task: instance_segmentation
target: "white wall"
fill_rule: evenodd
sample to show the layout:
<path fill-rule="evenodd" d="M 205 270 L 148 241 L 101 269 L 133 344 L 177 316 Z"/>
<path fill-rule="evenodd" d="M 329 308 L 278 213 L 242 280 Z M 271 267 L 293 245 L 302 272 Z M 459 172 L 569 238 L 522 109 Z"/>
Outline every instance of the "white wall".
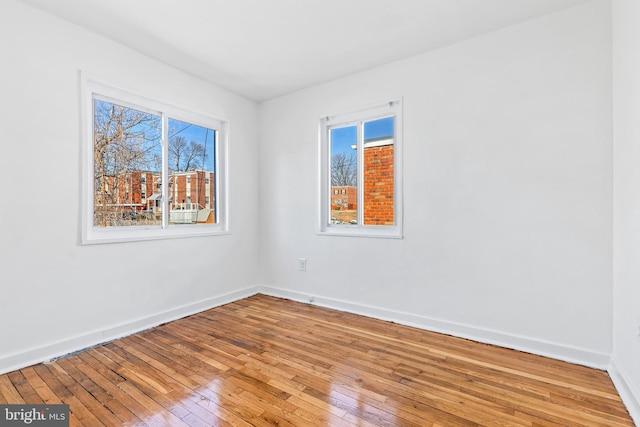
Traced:
<path fill-rule="evenodd" d="M 614 112 L 614 292 L 613 359 L 612 374 L 622 395 L 626 395 L 629 408 L 638 424 L 640 424 L 640 221 L 640 2 L 633 0 L 613 0 Z"/>
<path fill-rule="evenodd" d="M 634 256 L 640 248 L 637 194 L 640 180 L 634 164 L 640 154 L 634 143 L 638 138 L 638 53 L 640 11 L 633 0 L 614 0 L 615 56 L 615 259 L 612 252 L 611 45 L 608 1 L 596 1 L 442 49 L 264 103 L 259 110 L 253 103 L 141 55 L 133 51 L 12 0 L 0 1 L 0 123 L 2 130 L 0 228 L 0 372 L 251 293 L 258 282 L 267 286 L 262 290 L 301 299 L 313 294 L 317 302 L 598 366 L 607 365 L 613 337 L 614 378 L 625 396 L 637 402 L 640 387 L 639 290 L 640 271 Z M 223 236 L 80 247 L 80 70 L 138 90 L 141 94 L 231 120 L 231 235 Z M 405 239 L 397 240 L 316 236 L 317 118 L 397 97 L 405 97 Z M 309 258 L 307 273 L 297 271 L 296 258 Z M 615 317 L 612 308 L 612 258 L 615 263 Z"/>
<path fill-rule="evenodd" d="M 609 2 L 597 1 L 497 31 L 459 44 L 265 102 L 260 107 L 260 189 L 262 282 L 273 293 L 300 299 L 312 295 L 318 303 L 409 323 L 606 368 L 611 350 L 612 306 L 612 234 L 611 47 Z M 387 100 L 404 96 L 404 240 L 317 236 L 316 231 L 318 118 Z M 307 273 L 297 271 L 297 257 L 308 258 Z"/>
<path fill-rule="evenodd" d="M 77 349 L 93 343 L 243 294 L 243 289 L 254 286 L 258 280 L 257 259 L 257 108 L 256 104 L 164 65 L 82 29 L 11 0 L 5 0 L 0 3 L 0 133 L 2 152 L 0 159 L 0 331 L 0 372 L 58 353 Z M 231 124 L 230 157 L 230 235 L 108 245 L 80 246 L 80 70 L 135 90 L 144 95 L 218 117 L 228 118 Z"/>

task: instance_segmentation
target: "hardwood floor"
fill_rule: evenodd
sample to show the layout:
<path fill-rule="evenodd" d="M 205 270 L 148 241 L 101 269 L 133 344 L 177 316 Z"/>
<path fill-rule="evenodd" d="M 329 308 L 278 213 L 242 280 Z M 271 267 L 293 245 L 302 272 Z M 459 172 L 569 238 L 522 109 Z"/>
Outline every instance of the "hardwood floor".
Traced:
<path fill-rule="evenodd" d="M 634 426 L 606 372 L 528 354 L 263 295 L 257 295 L 51 362 L 0 375 L 0 403 L 70 404 L 72 426 L 402 426 Z"/>

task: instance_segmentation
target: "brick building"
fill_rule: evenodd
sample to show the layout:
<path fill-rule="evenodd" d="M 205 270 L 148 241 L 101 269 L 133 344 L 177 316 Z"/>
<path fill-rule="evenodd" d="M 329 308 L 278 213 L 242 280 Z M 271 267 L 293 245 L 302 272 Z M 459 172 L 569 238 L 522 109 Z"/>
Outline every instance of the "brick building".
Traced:
<path fill-rule="evenodd" d="M 356 210 L 357 206 L 357 188 L 352 186 L 336 186 L 332 188 L 331 202 L 332 210 Z"/>
<path fill-rule="evenodd" d="M 363 165 L 362 163 L 364 177 L 363 184 L 363 220 L 365 225 L 394 225 L 394 206 L 395 202 L 394 187 L 394 138 L 385 137 L 371 139 L 364 141 Z M 336 186 L 331 188 L 331 201 L 332 217 L 338 217 L 343 221 L 350 222 L 351 217 L 355 222 L 357 207 L 357 187 L 345 186 Z M 352 211 L 352 216 L 344 215 L 344 211 Z"/>
<path fill-rule="evenodd" d="M 96 181 L 95 196 L 95 225 L 106 225 L 124 217 L 133 218 L 138 214 L 148 214 L 145 218 L 150 221 L 156 216 L 160 215 L 162 208 L 162 189 L 161 174 L 154 172 L 138 171 L 114 176 L 106 177 L 103 183 Z M 170 222 L 215 222 L 215 187 L 214 172 L 197 170 L 198 171 L 174 172 L 169 175 L 169 209 L 172 213 L 178 211 L 203 211 L 206 215 L 192 216 L 193 220 L 186 220 L 184 215 L 170 215 Z M 183 218 L 173 220 L 172 218 Z"/>

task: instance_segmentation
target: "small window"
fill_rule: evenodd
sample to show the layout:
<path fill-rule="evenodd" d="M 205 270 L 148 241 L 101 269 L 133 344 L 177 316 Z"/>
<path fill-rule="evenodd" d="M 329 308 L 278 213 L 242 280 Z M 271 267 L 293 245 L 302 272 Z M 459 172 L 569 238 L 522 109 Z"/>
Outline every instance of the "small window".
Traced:
<path fill-rule="evenodd" d="M 211 234 L 226 232 L 226 196 L 223 192 L 226 166 L 221 160 L 225 158 L 227 122 L 191 112 L 125 92 L 97 82 L 83 80 L 85 104 L 84 112 L 85 140 L 83 147 L 85 165 L 83 230 L 82 243 L 140 240 Z M 188 204 L 173 203 L 174 194 L 184 194 L 188 191 L 190 195 Z M 216 185 L 205 187 L 205 176 L 214 180 Z M 164 188 L 163 182 L 169 182 L 169 188 Z M 177 178 L 187 175 L 187 180 Z M 190 183 L 192 175 L 196 184 Z"/>
<path fill-rule="evenodd" d="M 319 230 L 320 234 L 382 237 L 402 237 L 401 162 L 401 101 L 393 101 L 379 106 L 350 113 L 326 117 L 320 120 L 320 184 L 321 190 Z M 341 194 L 348 197 L 332 201 L 331 194 Z"/>

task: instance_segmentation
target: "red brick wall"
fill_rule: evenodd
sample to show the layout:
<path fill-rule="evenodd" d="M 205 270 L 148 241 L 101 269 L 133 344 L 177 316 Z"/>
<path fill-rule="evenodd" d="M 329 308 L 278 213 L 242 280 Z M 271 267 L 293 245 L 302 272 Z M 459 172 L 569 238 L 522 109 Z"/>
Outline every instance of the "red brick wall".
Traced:
<path fill-rule="evenodd" d="M 176 186 L 176 189 L 171 188 L 171 194 L 176 196 L 172 199 L 173 204 L 187 203 L 186 182 L 186 175 L 175 175 L 171 178 L 173 178 L 173 185 Z"/>
<path fill-rule="evenodd" d="M 383 146 L 371 147 L 365 147 L 364 152 L 364 225 L 394 225 L 394 147 L 392 144 Z"/>
<path fill-rule="evenodd" d="M 146 199 L 153 195 L 153 174 L 149 172 L 133 172 L 131 175 L 132 182 L 131 197 L 132 195 L 131 203 L 139 204 L 143 205 L 139 209 L 146 208 Z M 145 194 L 145 203 L 143 203 L 142 197 L 143 189 Z M 144 177 L 145 182 L 142 182 Z"/>

